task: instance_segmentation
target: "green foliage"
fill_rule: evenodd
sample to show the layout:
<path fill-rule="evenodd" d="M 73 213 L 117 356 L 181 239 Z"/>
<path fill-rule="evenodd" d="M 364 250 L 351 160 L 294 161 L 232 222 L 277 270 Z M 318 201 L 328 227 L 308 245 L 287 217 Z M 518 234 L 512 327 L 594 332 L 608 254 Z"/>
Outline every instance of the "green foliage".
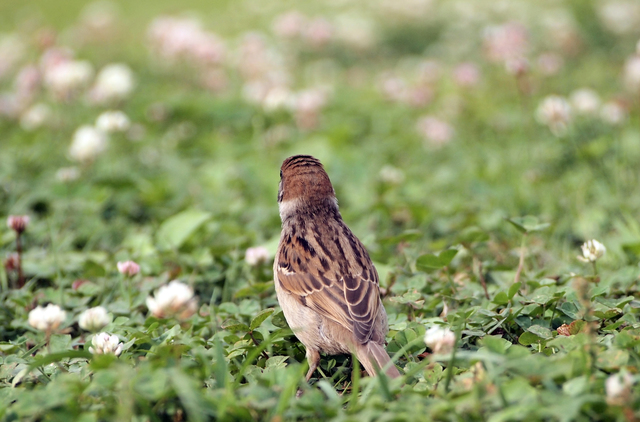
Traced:
<path fill-rule="evenodd" d="M 640 183 L 640 98 L 624 78 L 624 66 L 636 47 L 640 24 L 612 26 L 606 17 L 633 15 L 602 8 L 622 3 L 574 0 L 533 2 L 450 1 L 295 4 L 309 17 L 297 38 L 279 38 L 272 28 L 291 3 L 187 0 L 185 17 L 200 16 L 202 28 L 220 34 L 227 51 L 219 63 L 205 53 L 205 65 L 185 56 L 167 58 L 153 46 L 147 25 L 160 14 L 179 11 L 173 2 L 115 2 L 115 20 L 100 2 L 97 15 L 79 1 L 47 2 L 39 0 L 28 6 L 14 1 L 0 7 L 0 218 L 27 213 L 32 219 L 20 239 L 25 286 L 17 289 L 16 233 L 2 223 L 0 235 L 0 405 L 0 421 L 205 421 L 209 420 L 456 421 L 544 421 L 639 420 L 640 302 L 640 200 L 636 192 Z M 271 263 L 279 239 L 278 170 L 283 159 L 297 153 L 313 154 L 322 161 L 333 183 L 345 221 L 365 244 L 376 266 L 389 325 L 386 348 L 403 375 L 400 379 L 366 377 L 354 356 L 324 356 L 310 383 L 306 383 L 305 351 L 286 322 L 275 296 Z M 74 47 L 75 57 L 92 63 L 96 71 L 112 62 L 128 63 L 136 77 L 130 97 L 95 105 L 89 85 L 58 98 L 44 79 L 28 96 L 17 95 L 20 68 L 31 64 L 42 73 L 49 44 Z M 600 117 L 606 109 L 584 115 L 575 110 L 565 129 L 542 124 L 535 108 L 551 93 L 565 96 L 582 87 L 594 88 L 603 102 L 620 106 L 621 120 L 613 123 Z M 134 125 L 127 131 L 109 134 L 108 148 L 92 159 L 75 163 L 68 148 L 78 126 L 92 125 L 105 109 L 123 110 Z M 521 23 L 527 31 L 509 36 L 526 38 L 529 67 L 521 73 L 507 73 L 504 61 L 493 58 L 487 41 L 498 25 Z M 198 307 L 173 318 L 150 311 L 147 299 L 175 278 L 192 287 Z M 101 331 L 119 336 L 120 355 L 91 353 L 94 335 L 79 326 L 79 314 L 92 307 L 105 306 L 111 319 Z M 29 311 L 52 302 L 66 311 L 66 319 L 52 332 L 37 331 L 29 322 Z M 454 350 L 434 351 L 424 341 L 428 328 L 451 329 L 455 338 Z M 607 254 L 593 263 L 579 262 L 580 244 L 593 237 L 607 246 Z M 293 94 L 278 106 L 278 94 L 259 101 L 249 99 L 262 89 L 258 75 Z M 448 122 L 452 137 L 445 140 L 423 133 L 424 116 Z M 25 110 L 36 103 L 49 106 L 49 121 L 31 129 Z M 293 104 L 314 88 L 323 96 L 317 115 Z M 477 65 L 478 84 L 461 84 L 457 70 L 463 61 Z M 141 264 L 138 276 L 119 275 L 116 264 L 129 259 Z M 244 260 L 246 249 L 259 246 L 267 251 L 267 262 Z M 565 63 L 553 74 L 543 66 L 550 52 Z"/>

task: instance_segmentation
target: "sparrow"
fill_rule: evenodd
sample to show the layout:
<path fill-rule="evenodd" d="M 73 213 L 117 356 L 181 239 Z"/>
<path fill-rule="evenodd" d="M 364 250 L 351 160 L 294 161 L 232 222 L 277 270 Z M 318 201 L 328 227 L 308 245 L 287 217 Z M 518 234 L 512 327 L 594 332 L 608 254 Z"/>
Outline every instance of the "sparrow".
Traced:
<path fill-rule="evenodd" d="M 278 200 L 282 229 L 274 264 L 274 282 L 278 300 L 288 324 L 305 347 L 309 368 L 305 378 L 308 382 L 320 362 L 320 352 L 331 355 L 354 353 L 370 376 L 375 376 L 378 371 L 384 369 L 389 377 L 397 377 L 401 374 L 392 363 L 384 347 L 388 327 L 387 316 L 381 300 L 378 274 L 365 248 L 343 221 L 332 184 L 320 161 L 310 155 L 297 155 L 285 159 L 281 167 Z"/>

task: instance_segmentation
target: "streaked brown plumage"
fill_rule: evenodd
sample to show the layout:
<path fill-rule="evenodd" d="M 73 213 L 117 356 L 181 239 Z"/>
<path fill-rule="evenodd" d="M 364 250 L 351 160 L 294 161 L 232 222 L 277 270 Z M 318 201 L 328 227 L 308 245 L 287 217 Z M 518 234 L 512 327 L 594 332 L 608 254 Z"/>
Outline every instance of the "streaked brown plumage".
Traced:
<path fill-rule="evenodd" d="M 385 367 L 387 376 L 396 377 L 400 374 L 391 362 L 383 346 L 388 329 L 387 316 L 380 299 L 378 275 L 365 248 L 342 220 L 332 185 L 320 162 L 312 156 L 298 155 L 286 159 L 282 164 L 278 200 L 282 224 L 282 232 L 274 264 L 274 280 L 278 299 L 288 323 L 298 338 L 306 347 L 306 355 L 310 366 L 306 378 L 308 382 L 319 363 L 321 352 L 332 355 L 355 353 L 369 375 L 375 375 L 377 370 Z"/>

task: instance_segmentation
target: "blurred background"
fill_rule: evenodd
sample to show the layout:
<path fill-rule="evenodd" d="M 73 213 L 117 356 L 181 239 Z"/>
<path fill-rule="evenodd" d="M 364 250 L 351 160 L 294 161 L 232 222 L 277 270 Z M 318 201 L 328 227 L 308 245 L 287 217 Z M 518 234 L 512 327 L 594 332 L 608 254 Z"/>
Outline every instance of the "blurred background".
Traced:
<path fill-rule="evenodd" d="M 148 273 L 183 271 L 207 280 L 242 258 L 247 247 L 264 244 L 273 253 L 280 228 L 276 202 L 279 165 L 292 154 L 312 154 L 322 160 L 334 184 L 346 220 L 371 251 L 383 273 L 401 260 L 403 242 L 413 242 L 415 255 L 459 244 L 464 233 L 483 233 L 489 240 L 483 254 L 492 263 L 517 262 L 515 231 L 503 218 L 532 215 L 552 226 L 530 244 L 537 263 L 551 272 L 580 265 L 575 259 L 578 244 L 593 236 L 608 244 L 608 264 L 637 263 L 640 246 L 638 175 L 640 155 L 640 3 L 634 0 L 557 0 L 539 1 L 419 0 L 329 1 L 313 4 L 288 1 L 148 1 L 57 1 L 1 2 L 0 12 L 0 215 L 29 214 L 32 218 L 25 261 L 28 273 L 45 279 L 61 269 L 66 278 L 104 274 L 100 265 L 130 258 L 140 260 Z M 8 252 L 14 237 L 6 230 L 0 244 Z"/>

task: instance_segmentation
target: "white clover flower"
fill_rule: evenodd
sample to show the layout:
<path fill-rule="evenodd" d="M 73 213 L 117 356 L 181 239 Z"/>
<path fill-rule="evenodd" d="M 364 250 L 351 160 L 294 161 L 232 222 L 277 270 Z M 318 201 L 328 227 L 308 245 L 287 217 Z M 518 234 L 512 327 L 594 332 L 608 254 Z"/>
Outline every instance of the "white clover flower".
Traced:
<path fill-rule="evenodd" d="M 248 265 L 252 266 L 256 266 L 260 264 L 265 263 L 269 258 L 269 253 L 265 247 L 260 246 L 258 247 L 254 247 L 246 249 L 245 257 L 245 261 Z"/>
<path fill-rule="evenodd" d="M 41 331 L 51 332 L 57 329 L 66 319 L 66 312 L 58 306 L 53 304 L 50 304 L 45 307 L 37 306 L 36 308 L 29 312 L 28 321 L 31 326 Z"/>
<path fill-rule="evenodd" d="M 154 297 L 148 297 L 146 301 L 147 306 L 152 315 L 158 318 L 166 318 L 175 317 L 179 319 L 186 319 L 193 315 L 197 310 L 198 298 L 194 297 L 194 293 L 191 287 L 176 280 L 174 280 L 167 285 L 160 287 L 155 293 Z"/>
<path fill-rule="evenodd" d="M 554 135 L 558 136 L 565 133 L 572 118 L 571 111 L 571 107 L 564 97 L 552 95 L 543 99 L 536 111 L 536 119 L 541 123 L 547 125 Z"/>
<path fill-rule="evenodd" d="M 326 104 L 328 100 L 328 91 L 322 88 L 312 88 L 298 92 L 294 98 L 290 103 L 295 115 L 296 125 L 301 129 L 308 130 L 317 127 L 319 120 L 321 110 Z"/>
<path fill-rule="evenodd" d="M 424 339 L 426 345 L 432 350 L 434 354 L 443 354 L 450 353 L 453 349 L 455 342 L 455 335 L 449 328 L 442 328 L 439 326 L 435 326 L 426 331 Z"/>
<path fill-rule="evenodd" d="M 89 84 L 94 74 L 93 66 L 87 61 L 78 61 L 70 60 L 61 62 L 50 68 L 45 70 L 44 78 L 45 84 L 50 91 L 56 98 L 63 99 L 67 99 L 78 91 Z"/>
<path fill-rule="evenodd" d="M 105 332 L 103 332 L 96 335 L 92 338 L 92 343 L 93 347 L 89 347 L 89 351 L 93 354 L 113 354 L 118 357 L 121 353 L 123 348 L 123 343 L 119 341 L 118 335 L 111 335 Z"/>
<path fill-rule="evenodd" d="M 640 93 L 640 55 L 636 55 L 631 57 L 626 61 L 624 69 L 624 80 L 625 84 L 629 90 L 635 93 Z"/>
<path fill-rule="evenodd" d="M 605 382 L 606 400 L 609 405 L 622 405 L 627 402 L 631 393 L 631 388 L 634 381 L 632 376 L 628 372 L 620 373 L 610 375 Z"/>
<path fill-rule="evenodd" d="M 140 269 L 140 267 L 136 262 L 132 261 L 127 261 L 123 262 L 117 262 L 117 268 L 120 273 L 124 275 L 131 276 L 133 276 L 139 273 Z"/>
<path fill-rule="evenodd" d="M 326 90 L 319 88 L 312 88 L 304 90 L 298 92 L 295 97 L 290 103 L 293 109 L 298 112 L 316 112 L 325 106 L 328 100 L 328 96 Z"/>
<path fill-rule="evenodd" d="M 640 4 L 634 0 L 610 0 L 606 1 L 596 2 L 599 6 L 597 10 L 599 16 L 606 28 L 615 33 L 620 35 L 629 33 L 635 31 L 640 23 Z"/>
<path fill-rule="evenodd" d="M 587 88 L 582 88 L 571 93 L 570 98 L 571 104 L 578 114 L 591 115 L 597 114 L 600 108 L 601 101 L 599 95 L 594 90 Z"/>
<path fill-rule="evenodd" d="M 37 103 L 25 111 L 20 118 L 20 125 L 24 130 L 31 131 L 35 130 L 39 128 L 45 124 L 51 117 L 52 113 L 50 107 L 45 104 L 41 103 Z"/>
<path fill-rule="evenodd" d="M 292 102 L 294 101 L 294 97 L 290 90 L 281 86 L 277 86 L 272 88 L 267 92 L 262 101 L 262 105 L 265 111 L 270 112 L 291 107 Z"/>
<path fill-rule="evenodd" d="M 202 28 L 201 22 L 192 18 L 181 18 L 161 16 L 152 21 L 147 32 L 148 38 L 155 52 L 169 61 L 188 60 L 197 65 L 204 66 L 221 63 L 226 55 L 226 49 L 224 43 L 217 35 Z"/>
<path fill-rule="evenodd" d="M 518 58 L 525 57 L 529 49 L 529 35 L 527 29 L 519 22 L 513 21 L 497 26 L 491 26 L 484 29 L 483 40 L 484 51 L 490 61 L 498 62 Z"/>
<path fill-rule="evenodd" d="M 618 125 L 623 124 L 627 117 L 627 112 L 625 108 L 616 101 L 610 101 L 605 103 L 600 110 L 600 118 L 606 123 L 613 125 Z"/>
<path fill-rule="evenodd" d="M 95 103 L 102 104 L 122 100 L 127 98 L 133 90 L 135 85 L 133 72 L 127 65 L 118 63 L 105 66 L 98 74 L 94 85 L 91 90 L 90 97 Z"/>
<path fill-rule="evenodd" d="M 578 259 L 584 262 L 594 262 L 598 259 L 605 255 L 606 249 L 604 245 L 597 241 L 598 240 L 593 239 L 588 241 L 581 246 L 582 250 L 583 256 L 578 256 Z"/>
<path fill-rule="evenodd" d="M 106 150 L 107 144 L 107 137 L 105 133 L 92 126 L 84 125 L 77 129 L 73 137 L 72 143 L 69 150 L 69 155 L 73 160 L 83 162 L 88 162 L 92 161 L 100 154 Z"/>
<path fill-rule="evenodd" d="M 130 119 L 128 117 L 124 112 L 120 111 L 106 111 L 99 115 L 97 119 L 95 124 L 96 128 L 106 133 L 123 132 L 127 131 L 131 125 Z"/>
<path fill-rule="evenodd" d="M 99 306 L 92 308 L 88 309 L 81 313 L 79 317 L 79 325 L 82 329 L 93 332 L 99 331 L 101 329 L 111 322 L 111 319 L 107 313 L 107 311 L 103 306 Z"/>

